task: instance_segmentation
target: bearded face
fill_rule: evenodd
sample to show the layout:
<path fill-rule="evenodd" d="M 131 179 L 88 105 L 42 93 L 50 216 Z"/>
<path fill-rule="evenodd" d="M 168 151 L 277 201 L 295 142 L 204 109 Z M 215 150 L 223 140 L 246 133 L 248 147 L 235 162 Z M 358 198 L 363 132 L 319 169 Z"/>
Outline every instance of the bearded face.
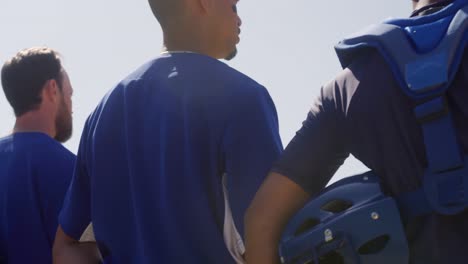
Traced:
<path fill-rule="evenodd" d="M 237 48 L 235 48 L 225 59 L 225 60 L 229 60 L 228 61 L 233 59 L 237 54 L 238 50 L 237 52 Z"/>
<path fill-rule="evenodd" d="M 71 137 L 73 128 L 72 115 L 71 110 L 70 112 L 69 108 L 65 102 L 65 100 L 63 94 L 62 95 L 61 100 L 57 115 L 56 114 L 55 124 L 56 132 L 55 139 L 60 142 L 63 143 L 67 141 Z"/>

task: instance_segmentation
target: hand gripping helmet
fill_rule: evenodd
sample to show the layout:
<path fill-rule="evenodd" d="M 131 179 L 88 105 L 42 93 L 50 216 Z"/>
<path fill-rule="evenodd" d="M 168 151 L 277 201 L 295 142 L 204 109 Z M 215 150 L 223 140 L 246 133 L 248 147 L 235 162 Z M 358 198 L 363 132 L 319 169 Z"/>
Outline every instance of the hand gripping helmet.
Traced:
<path fill-rule="evenodd" d="M 363 174 L 343 179 L 326 188 L 319 196 L 312 200 L 291 219 L 284 232 L 281 240 L 279 250 L 282 263 L 293 264 L 376 264 L 383 264 L 408 263 L 409 256 L 407 242 L 396 203 L 393 198 L 384 195 L 381 190 L 378 179 L 371 171 Z"/>

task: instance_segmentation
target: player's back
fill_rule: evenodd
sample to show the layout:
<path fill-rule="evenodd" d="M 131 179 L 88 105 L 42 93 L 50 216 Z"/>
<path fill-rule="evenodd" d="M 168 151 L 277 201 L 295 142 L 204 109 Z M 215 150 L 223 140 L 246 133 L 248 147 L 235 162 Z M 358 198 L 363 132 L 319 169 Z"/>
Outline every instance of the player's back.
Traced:
<path fill-rule="evenodd" d="M 80 146 L 80 154 L 84 153 L 91 181 L 92 217 L 95 233 L 101 251 L 111 263 L 179 263 L 187 262 L 204 263 L 233 263 L 223 239 L 223 226 L 225 222 L 225 203 L 223 190 L 224 158 L 223 140 L 230 125 L 229 120 L 245 102 L 254 97 L 267 104 L 272 103 L 265 89 L 249 78 L 218 61 L 202 55 L 185 53 L 165 55 L 145 65 L 127 78 L 108 94 L 90 118 L 84 131 L 90 131 L 86 142 Z"/>
<path fill-rule="evenodd" d="M 335 90 L 330 86 L 325 93 L 327 97 L 334 97 L 337 107 L 344 118 L 340 129 L 343 133 L 348 150 L 382 178 L 383 186 L 387 192 L 394 195 L 415 190 L 420 186 L 425 168 L 427 164 L 421 126 L 413 112 L 416 103 L 404 93 L 395 80 L 389 66 L 382 57 L 376 52 L 353 63 L 337 80 L 336 84 L 339 89 Z M 461 259 L 468 260 L 468 255 L 462 256 L 467 252 L 462 249 L 468 246 L 466 223 L 468 219 L 468 210 L 456 217 L 436 215 L 411 221 L 407 226 L 407 232 L 412 252 L 412 258 L 420 260 L 426 259 L 426 263 L 456 262 Z M 468 88 L 468 56 L 466 52 L 463 60 L 454 80 L 447 94 L 447 102 L 453 117 L 458 140 L 463 152 L 468 155 Z"/>
<path fill-rule="evenodd" d="M 23 263 L 51 263 L 51 249 L 58 223 L 58 214 L 67 188 L 70 181 L 75 159 L 74 155 L 53 139 L 42 133 L 17 133 L 0 139 L 0 253 L 10 264 Z"/>

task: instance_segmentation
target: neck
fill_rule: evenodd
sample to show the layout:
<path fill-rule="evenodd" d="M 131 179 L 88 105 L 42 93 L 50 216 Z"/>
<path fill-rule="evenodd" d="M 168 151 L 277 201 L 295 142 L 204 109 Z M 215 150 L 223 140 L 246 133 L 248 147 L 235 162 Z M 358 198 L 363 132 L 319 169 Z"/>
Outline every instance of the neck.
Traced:
<path fill-rule="evenodd" d="M 164 50 L 169 52 L 174 51 L 185 51 L 197 53 L 209 56 L 217 59 L 217 54 L 213 53 L 212 42 L 209 37 L 205 33 L 201 24 L 195 25 L 181 22 L 180 20 L 177 25 L 173 27 L 168 27 L 164 32 Z M 185 24 L 187 26 L 182 26 Z"/>
<path fill-rule="evenodd" d="M 52 138 L 54 138 L 56 134 L 55 127 L 55 122 L 49 117 L 41 113 L 40 110 L 37 110 L 28 112 L 17 118 L 15 124 L 14 128 L 13 133 L 24 132 L 41 132 L 48 135 Z"/>
<path fill-rule="evenodd" d="M 190 37 L 190 32 L 189 34 L 181 35 L 183 34 L 178 34 L 174 36 L 169 36 L 165 35 L 164 38 L 164 51 L 169 51 L 167 52 L 176 51 L 186 51 L 209 55 L 203 48 L 203 44 L 198 41 L 192 37 Z"/>
<path fill-rule="evenodd" d="M 187 34 L 186 36 L 180 37 L 165 37 L 164 42 L 164 46 L 163 50 L 168 52 L 175 51 L 184 51 L 197 53 L 209 56 L 215 58 L 215 55 L 210 52 L 203 43 L 203 41 L 197 41 L 196 39 L 192 38 L 187 38 Z"/>

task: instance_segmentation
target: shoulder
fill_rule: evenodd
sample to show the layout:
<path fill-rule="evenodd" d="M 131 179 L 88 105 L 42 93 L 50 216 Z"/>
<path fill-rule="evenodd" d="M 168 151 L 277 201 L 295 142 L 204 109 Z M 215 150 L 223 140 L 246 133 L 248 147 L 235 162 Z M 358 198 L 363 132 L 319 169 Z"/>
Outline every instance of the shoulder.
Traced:
<path fill-rule="evenodd" d="M 11 154 L 14 162 L 18 162 L 29 168 L 32 168 L 40 175 L 52 173 L 56 171 L 61 172 L 71 173 L 75 163 L 76 156 L 58 142 L 47 135 L 42 133 L 16 133 L 11 136 L 11 143 L 9 145 L 10 149 L 8 150 Z"/>
<path fill-rule="evenodd" d="M 267 89 L 252 78 L 241 72 L 220 61 L 215 60 L 213 69 L 211 72 L 215 74 L 216 78 L 214 82 L 220 82 L 214 85 L 222 88 L 223 92 L 225 92 L 227 97 L 232 102 L 240 101 L 244 104 L 248 104 L 250 102 L 256 102 L 260 100 L 271 100 L 270 95 Z"/>
<path fill-rule="evenodd" d="M 166 59 L 166 63 L 174 67 L 170 69 L 177 71 L 182 76 L 187 76 L 190 78 L 198 79 L 195 77 L 200 77 L 204 80 L 214 83 L 222 83 L 228 86 L 242 86 L 259 87 L 260 85 L 250 77 L 239 71 L 231 67 L 227 64 L 219 60 L 204 55 L 192 53 L 194 54 L 175 54 L 168 58 L 162 58 L 158 60 L 162 62 Z M 157 63 L 154 63 L 155 66 L 161 66 Z"/>
<path fill-rule="evenodd" d="M 379 98 L 383 98 L 390 92 L 395 93 L 395 81 L 391 70 L 381 55 L 376 50 L 372 50 L 367 53 L 355 59 L 349 66 L 344 69 L 330 81 L 323 86 L 321 93 L 313 110 L 318 111 L 317 105 L 321 107 L 321 110 L 326 110 L 331 108 L 346 113 L 352 104 L 366 105 L 363 101 L 368 102 Z"/>
<path fill-rule="evenodd" d="M 0 138 L 0 151 L 3 151 L 5 149 L 11 149 L 12 147 L 13 137 L 14 136 L 11 135 L 7 136 Z"/>
<path fill-rule="evenodd" d="M 32 142 L 31 150 L 34 155 L 39 159 L 43 161 L 47 160 L 54 163 L 62 162 L 69 163 L 74 163 L 76 157 L 77 156 L 70 151 L 60 143 L 48 136 L 43 134 L 38 134 L 31 138 L 31 144 Z"/>
<path fill-rule="evenodd" d="M 150 88 L 172 87 L 176 85 L 180 87 L 189 86 L 211 90 L 221 90 L 222 92 L 231 90 L 235 93 L 253 93 L 257 92 L 269 94 L 265 88 L 250 77 L 219 60 L 204 55 L 193 53 L 185 53 L 177 54 L 167 54 L 154 59 L 147 62 L 130 74 L 117 84 L 103 100 L 105 102 L 110 98 L 120 95 L 129 88 L 136 90 L 143 87 Z"/>
<path fill-rule="evenodd" d="M 377 81 L 383 78 L 392 78 L 393 76 L 391 70 L 384 59 L 378 51 L 372 49 L 367 52 L 356 58 L 351 62 L 349 66 L 343 69 L 327 86 L 331 86 L 335 88 L 344 89 L 356 88 L 360 85 L 364 83 Z"/>

